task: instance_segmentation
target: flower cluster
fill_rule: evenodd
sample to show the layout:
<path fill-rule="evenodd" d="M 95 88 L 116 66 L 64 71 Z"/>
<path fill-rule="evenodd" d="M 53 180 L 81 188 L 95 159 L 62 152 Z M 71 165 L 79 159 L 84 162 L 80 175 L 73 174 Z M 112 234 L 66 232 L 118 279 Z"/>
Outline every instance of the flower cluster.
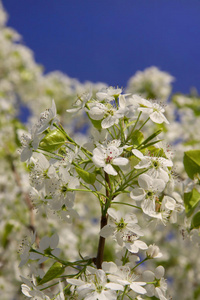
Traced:
<path fill-rule="evenodd" d="M 154 132 L 146 138 L 142 131 L 148 121 L 157 124 L 169 123 L 163 114 L 164 108 L 138 96 L 127 94 L 122 94 L 122 89 L 110 87 L 100 90 L 94 97 L 90 94 L 79 97 L 79 101 L 75 103 L 76 108 L 68 111 L 68 113 L 76 113 L 84 110 L 96 131 L 89 142 L 82 143 L 70 137 L 63 127 L 58 124 L 55 103 L 52 101 L 52 108 L 41 114 L 39 120 L 33 128 L 36 128 L 34 138 L 22 148 L 21 159 L 29 163 L 31 171 L 30 178 L 33 189 L 32 194 L 33 203 L 39 210 L 42 206 L 46 206 L 46 213 L 52 211 L 64 220 L 71 223 L 79 217 L 74 207 L 76 195 L 80 193 L 90 193 L 98 200 L 101 210 L 99 241 L 97 256 L 93 258 L 83 258 L 79 261 L 71 262 L 61 259 L 51 250 L 45 251 L 43 244 L 34 250 L 30 249 L 31 255 L 25 257 L 32 260 L 38 260 L 39 264 L 48 258 L 52 258 L 56 261 L 39 281 L 39 285 L 59 276 L 61 270 L 67 272 L 64 276 L 70 285 L 67 289 L 69 295 L 83 299 L 120 299 L 120 297 L 136 297 L 147 293 L 145 286 L 150 283 L 136 280 L 141 276 L 140 262 L 133 261 L 129 264 L 129 256 L 134 255 L 139 260 L 138 253 L 147 251 L 144 260 L 160 257 L 158 247 L 154 245 L 149 247 L 143 239 L 145 232 L 138 223 L 136 212 L 129 212 L 124 215 L 121 211 L 114 209 L 112 205 L 127 205 L 147 215 L 152 219 L 160 219 L 165 225 L 180 205 L 176 200 L 169 191 L 168 185 L 173 186 L 172 162 L 165 152 L 158 138 L 160 130 Z M 123 260 L 116 260 L 117 264 L 104 262 L 104 251 L 105 241 L 111 235 L 123 252 Z M 73 276 L 66 270 L 69 265 L 73 269 L 77 264 L 81 267 Z M 121 194 L 130 195 L 129 202 L 116 200 Z M 166 288 L 157 291 L 155 295 L 159 298 L 165 297 Z M 29 286 L 25 289 L 24 284 L 22 291 L 31 295 Z M 54 265 L 58 264 L 56 271 Z M 55 274 L 50 276 L 53 270 Z M 138 201 L 141 205 L 137 206 Z M 46 244 L 51 245 L 50 241 Z"/>

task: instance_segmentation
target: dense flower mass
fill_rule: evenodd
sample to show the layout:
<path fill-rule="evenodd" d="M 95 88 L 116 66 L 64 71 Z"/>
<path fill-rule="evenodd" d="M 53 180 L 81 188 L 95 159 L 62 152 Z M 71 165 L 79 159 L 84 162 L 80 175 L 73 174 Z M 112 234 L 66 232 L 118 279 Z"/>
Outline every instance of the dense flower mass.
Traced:
<path fill-rule="evenodd" d="M 31 173 L 30 177 L 33 188 L 33 201 L 38 208 L 45 205 L 47 208 L 46 213 L 54 212 L 65 221 L 70 222 L 80 217 L 74 208 L 75 202 L 75 195 L 80 192 L 91 193 L 99 202 L 101 209 L 101 226 L 97 256 L 93 259 L 87 258 L 71 263 L 59 258 L 59 252 L 53 244 L 54 237 L 43 238 L 37 247 L 29 249 L 30 255 L 26 254 L 26 260 L 30 259 L 40 264 L 50 258 L 56 260 L 44 276 L 40 277 L 39 285 L 47 282 L 47 278 L 53 279 L 66 270 L 66 277 L 68 285 L 68 295 L 82 299 L 119 299 L 123 296 L 131 297 L 148 293 L 144 287 L 148 282 L 137 281 L 137 270 L 142 262 L 135 262 L 129 263 L 128 256 L 147 250 L 145 260 L 162 257 L 156 245 L 150 247 L 142 240 L 146 231 L 140 227 L 136 213 L 129 212 L 124 215 L 121 211 L 111 208 L 113 204 L 129 205 L 149 216 L 160 220 L 166 225 L 171 213 L 179 206 L 172 194 L 173 190 L 166 197 L 165 190 L 171 179 L 172 160 L 168 159 L 164 149 L 159 147 L 155 138 L 159 135 L 160 130 L 145 138 L 141 130 L 149 120 L 157 123 L 168 122 L 159 106 L 152 105 L 149 101 L 130 94 L 123 95 L 121 89 L 109 87 L 101 90 L 94 95 L 88 95 L 78 99 L 82 106 L 68 111 L 68 113 L 75 113 L 85 111 L 96 130 L 90 142 L 82 143 L 70 137 L 61 125 L 58 126 L 55 102 L 52 102 L 52 108 L 42 113 L 34 128 L 38 142 L 36 148 L 32 142 L 28 143 L 28 154 L 26 158 L 23 154 L 27 146 L 23 146 L 21 156 L 22 161 L 26 160 L 30 165 Z M 125 252 L 123 264 L 106 264 L 103 259 L 105 240 L 110 235 Z M 116 201 L 119 195 L 124 193 L 129 194 L 131 199 L 142 204 L 140 206 Z M 37 287 L 22 285 L 22 292 L 28 296 L 36 293 Z M 155 295 L 159 297 L 166 292 L 164 288 L 160 289 L 155 288 Z M 68 264 L 75 271 L 75 275 L 69 275 L 66 268 Z M 155 152 L 154 156 L 145 155 L 151 150 Z M 76 270 L 76 264 L 80 265 L 80 270 Z M 132 163 L 136 158 L 137 162 Z"/>

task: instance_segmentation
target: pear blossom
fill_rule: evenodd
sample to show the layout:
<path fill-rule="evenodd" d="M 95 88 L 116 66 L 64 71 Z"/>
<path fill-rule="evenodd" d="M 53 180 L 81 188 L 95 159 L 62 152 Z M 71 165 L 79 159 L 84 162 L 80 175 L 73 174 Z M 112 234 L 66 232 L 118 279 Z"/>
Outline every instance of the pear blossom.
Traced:
<path fill-rule="evenodd" d="M 24 134 L 21 137 L 22 148 L 21 151 L 21 161 L 24 162 L 30 159 L 33 153 L 33 150 L 35 150 L 38 148 L 39 144 L 43 137 L 43 135 L 39 134 L 37 125 L 34 125 L 31 129 L 30 133 Z"/>
<path fill-rule="evenodd" d="M 33 275 L 32 278 L 32 280 L 30 281 L 22 276 L 20 276 L 23 282 L 25 283 L 21 285 L 21 287 L 22 293 L 30 299 L 36 300 L 34 299 L 41 300 L 50 300 L 50 297 L 45 294 L 44 292 L 40 291 L 37 287 L 36 279 Z"/>
<path fill-rule="evenodd" d="M 181 203 L 177 203 L 177 201 L 173 198 L 169 196 L 165 195 L 162 200 L 161 209 L 162 210 L 169 210 L 170 212 L 169 219 L 171 223 L 176 223 L 177 221 L 177 212 L 179 212 L 179 213 L 184 211 L 184 207 Z"/>
<path fill-rule="evenodd" d="M 83 94 L 82 96 L 78 97 L 78 98 L 74 105 L 75 107 L 71 109 L 70 109 L 65 110 L 69 113 L 76 113 L 80 110 L 84 108 L 87 102 L 90 101 L 90 100 L 92 96 L 92 89 L 91 86 L 89 92 Z"/>
<path fill-rule="evenodd" d="M 104 118 L 101 123 L 102 128 L 104 129 L 109 128 L 115 124 L 117 124 L 119 123 L 119 119 L 125 117 L 123 116 L 127 113 L 128 109 L 127 107 L 123 105 L 124 103 L 122 101 L 122 97 L 120 97 L 119 100 L 119 107 L 117 109 L 108 105 L 107 106 L 107 110 L 105 114 Z M 120 96 L 122 96 L 121 94 Z"/>
<path fill-rule="evenodd" d="M 140 108 L 139 106 L 138 111 L 140 111 L 144 113 L 149 115 L 150 118 L 154 123 L 161 124 L 164 122 L 167 124 L 169 124 L 168 120 L 166 118 L 163 113 L 165 112 L 165 110 L 162 106 L 155 102 L 153 102 L 153 103 L 145 99 L 141 98 L 139 104 L 140 104 Z"/>
<path fill-rule="evenodd" d="M 48 128 L 52 129 L 53 127 L 53 123 L 56 122 L 54 123 L 58 122 L 56 106 L 54 100 L 52 100 L 52 106 L 51 108 L 46 110 L 45 112 L 41 113 L 40 118 L 37 125 L 38 129 L 38 134 L 39 134 L 43 132 Z"/>
<path fill-rule="evenodd" d="M 142 282 L 136 281 L 139 276 L 138 276 L 131 272 L 131 269 L 127 266 L 121 266 L 119 267 L 112 262 L 109 263 L 105 262 L 102 265 L 103 270 L 105 270 L 108 274 L 108 278 L 112 281 L 120 284 L 124 286 L 129 286 L 130 289 L 137 293 L 142 294 L 146 294 L 146 290 L 142 286 L 146 285 L 146 282 Z"/>
<path fill-rule="evenodd" d="M 93 157 L 92 159 L 94 163 L 97 167 L 103 167 L 105 172 L 111 175 L 117 176 L 115 175 L 119 174 L 117 172 L 112 165 L 117 166 L 125 166 L 129 163 L 129 159 L 119 156 L 123 153 L 123 148 L 118 146 L 122 143 L 118 140 L 115 140 L 106 147 L 102 146 L 104 145 L 99 145 L 98 147 L 93 150 Z"/>
<path fill-rule="evenodd" d="M 46 158 L 42 153 L 36 153 L 33 160 L 34 166 L 32 169 L 30 176 L 30 181 L 35 188 L 39 191 L 43 186 L 48 185 L 49 185 L 48 181 L 50 180 L 50 182 L 52 178 L 57 178 L 56 170 L 55 169 Z"/>
<path fill-rule="evenodd" d="M 166 159 L 163 157 L 146 156 L 140 151 L 136 149 L 133 149 L 132 152 L 134 155 L 140 159 L 140 161 L 135 167 L 135 169 L 147 169 L 149 170 L 145 173 L 155 178 L 158 178 L 163 180 L 166 182 L 170 181 L 169 180 L 169 177 L 168 172 L 169 174 L 169 170 L 168 168 L 173 166 L 173 162 L 169 159 Z"/>
<path fill-rule="evenodd" d="M 154 244 L 153 245 L 149 245 L 148 249 L 147 249 L 146 253 L 149 258 L 158 258 L 162 257 L 162 253 L 160 252 L 159 247 Z"/>
<path fill-rule="evenodd" d="M 116 88 L 118 89 L 111 87 L 107 87 L 109 88 L 105 88 L 96 93 L 96 96 L 99 101 L 103 101 L 103 100 L 107 102 L 110 102 L 116 99 L 114 98 L 117 97 L 122 93 L 122 89 L 120 88 Z"/>
<path fill-rule="evenodd" d="M 96 269 L 91 267 L 87 267 L 87 275 L 83 278 L 87 280 L 85 281 L 81 280 L 83 279 L 78 279 L 70 278 L 72 279 L 67 279 L 67 282 L 71 284 L 76 286 L 76 289 L 81 299 L 90 300 L 116 300 L 117 298 L 116 290 L 120 290 L 122 291 L 124 290 L 123 285 L 110 281 L 108 281 L 108 277 L 107 277 L 105 272 L 101 269 Z"/>
<path fill-rule="evenodd" d="M 58 244 L 59 240 L 57 233 L 56 233 L 51 236 L 52 237 L 46 237 L 48 236 L 43 237 L 40 241 L 39 248 L 36 250 L 41 253 L 31 252 L 30 250 L 30 259 L 35 260 L 39 259 L 38 264 L 40 264 L 46 261 L 49 258 L 42 255 L 44 254 L 46 249 L 50 250 L 53 255 L 57 256 L 59 255 L 61 250 L 58 248 L 56 248 Z"/>
<path fill-rule="evenodd" d="M 167 300 L 166 296 L 167 284 L 164 278 L 164 273 L 165 271 L 163 266 L 158 266 L 155 270 L 154 274 L 153 272 L 148 270 L 143 272 L 142 277 L 143 275 L 143 279 L 147 282 L 154 282 L 156 283 L 151 283 L 146 285 L 147 295 L 148 296 L 150 297 L 155 296 L 161 300 Z"/>
<path fill-rule="evenodd" d="M 108 104 L 100 103 L 96 101 L 97 102 L 94 102 L 88 103 L 88 107 L 91 109 L 86 109 L 86 111 L 89 115 L 91 119 L 96 120 L 102 120 L 101 125 L 103 129 L 108 128 L 109 128 L 115 124 L 117 124 L 119 123 L 119 119 L 123 117 L 124 116 L 124 112 L 121 108 L 121 111 L 114 107 L 109 103 Z"/>
<path fill-rule="evenodd" d="M 159 194 L 164 190 L 165 186 L 165 182 L 161 179 L 156 179 L 151 177 L 147 174 L 141 174 L 138 178 L 138 183 L 140 187 L 136 187 L 131 191 L 130 196 L 133 199 L 137 201 L 142 201 L 141 206 L 143 212 L 150 216 L 155 216 L 156 214 L 156 203 L 158 199 Z"/>
<path fill-rule="evenodd" d="M 89 115 L 91 119 L 96 120 L 102 120 L 104 116 L 106 111 L 107 111 L 107 109 L 106 105 L 97 101 L 95 101 L 88 103 L 88 105 L 89 109 L 86 109 L 86 111 Z"/>
<path fill-rule="evenodd" d="M 137 109 L 139 105 L 138 105 L 137 101 L 137 97 L 140 97 L 136 95 L 134 95 L 134 96 L 130 94 L 124 94 L 119 96 L 119 106 L 118 111 L 122 113 L 124 113 L 122 114 L 131 120 L 131 121 L 137 118 Z"/>
<path fill-rule="evenodd" d="M 31 232 L 29 236 L 30 237 L 27 237 L 24 241 L 22 245 L 21 250 L 22 253 L 20 255 L 21 263 L 20 261 L 19 267 L 21 267 L 25 264 L 26 264 L 30 257 L 30 249 L 31 249 L 33 244 L 34 244 L 36 236 L 36 232 Z"/>
<path fill-rule="evenodd" d="M 139 240 L 138 241 L 139 237 L 144 235 L 143 232 L 140 227 L 137 223 L 137 219 L 136 215 L 132 214 L 127 214 L 123 217 L 122 213 L 112 208 L 108 208 L 108 214 L 111 218 L 112 222 L 112 224 L 108 224 L 103 227 L 100 232 L 100 235 L 105 238 L 109 237 L 107 236 L 113 235 L 116 239 L 118 244 L 121 246 L 125 245 L 125 246 L 129 251 L 133 253 L 138 253 L 139 249 L 143 249 L 143 250 L 148 248 L 146 244 L 146 243 L 143 242 Z"/>

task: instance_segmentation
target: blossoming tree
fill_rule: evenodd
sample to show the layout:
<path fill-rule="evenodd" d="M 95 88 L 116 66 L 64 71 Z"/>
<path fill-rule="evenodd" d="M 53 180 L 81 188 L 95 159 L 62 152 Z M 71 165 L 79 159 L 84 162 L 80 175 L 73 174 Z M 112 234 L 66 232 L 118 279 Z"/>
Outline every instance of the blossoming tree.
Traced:
<path fill-rule="evenodd" d="M 0 152 L 1 169 L 0 174 L 1 201 L 0 264 L 0 294 L 2 299 L 22 299 L 26 296 L 30 299 L 172 299 L 198 299 L 200 294 L 199 260 L 199 231 L 200 223 L 199 203 L 200 199 L 199 176 L 200 171 L 199 108 L 199 96 L 194 89 L 190 95 L 175 94 L 166 106 L 171 90 L 172 76 L 153 67 L 137 72 L 129 81 L 126 89 L 109 87 L 105 84 L 81 83 L 58 72 L 43 75 L 41 67 L 36 64 L 30 49 L 20 44 L 20 37 L 17 32 L 5 26 L 6 14 L 0 6 L 1 71 L 0 76 L 0 127 L 1 131 Z M 19 110 L 19 100 L 29 108 L 31 115 L 28 124 L 22 124 L 17 118 Z M 21 141 L 22 145 L 20 163 L 18 151 Z M 23 238 L 20 254 L 16 253 Z M 81 133 L 76 131 L 82 127 L 86 128 Z M 76 100 L 71 109 L 70 104 Z M 27 127 L 31 128 L 28 134 Z"/>

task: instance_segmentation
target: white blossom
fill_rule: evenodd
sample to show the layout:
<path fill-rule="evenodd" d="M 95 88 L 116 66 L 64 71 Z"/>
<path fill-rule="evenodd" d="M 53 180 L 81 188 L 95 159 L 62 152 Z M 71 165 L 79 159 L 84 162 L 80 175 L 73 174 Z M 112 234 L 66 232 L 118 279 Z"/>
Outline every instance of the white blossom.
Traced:
<path fill-rule="evenodd" d="M 154 274 L 152 271 L 144 271 L 143 274 L 143 279 L 147 282 L 154 282 L 155 280 L 155 286 L 153 283 L 149 284 L 146 285 L 147 295 L 150 297 L 154 296 L 154 295 L 161 300 L 167 300 L 166 296 L 167 284 L 163 276 L 165 271 L 163 266 L 158 266 L 155 270 Z"/>
<path fill-rule="evenodd" d="M 100 235 L 105 238 L 106 238 L 111 235 L 113 235 L 116 239 L 118 244 L 121 246 L 125 245 L 125 246 L 129 251 L 133 253 L 138 253 L 139 249 L 143 249 L 144 250 L 148 248 L 146 244 L 142 241 L 138 240 L 140 236 L 143 236 L 144 234 L 140 227 L 137 223 L 137 219 L 136 215 L 132 214 L 127 214 L 123 217 L 122 213 L 112 208 L 108 208 L 108 214 L 111 218 L 112 222 L 112 224 L 108 224 L 103 227 L 100 232 Z"/>
<path fill-rule="evenodd" d="M 118 174 L 113 165 L 116 166 L 125 166 L 129 163 L 129 159 L 119 156 L 123 153 L 123 148 L 119 147 L 120 143 L 120 141 L 115 140 L 106 147 L 102 146 L 104 145 L 99 145 L 98 147 L 93 150 L 93 157 L 92 159 L 94 163 L 97 167 L 103 167 L 105 172 L 111 175 L 117 176 L 116 175 Z"/>
<path fill-rule="evenodd" d="M 43 132 L 48 128 L 52 129 L 53 127 L 53 123 L 56 122 L 54 123 L 58 122 L 57 116 L 57 112 L 56 107 L 54 100 L 52 100 L 52 106 L 51 108 L 46 110 L 45 112 L 41 113 L 40 118 L 37 125 L 38 127 L 38 134 L 42 133 Z"/>
<path fill-rule="evenodd" d="M 131 191 L 130 196 L 133 199 L 137 201 L 142 201 L 141 206 L 143 212 L 150 216 L 156 216 L 156 202 L 158 199 L 159 194 L 164 190 L 165 186 L 165 182 L 161 179 L 157 179 L 153 178 L 146 174 L 142 174 L 138 177 L 138 181 L 139 187 L 136 187 Z"/>
<path fill-rule="evenodd" d="M 87 271 L 86 282 L 81 279 L 67 279 L 67 282 L 71 284 L 76 286 L 76 289 L 81 299 L 90 300 L 116 300 L 117 298 L 116 290 L 120 290 L 123 291 L 123 287 L 121 284 L 110 281 L 109 282 L 105 272 L 101 269 L 96 269 L 91 267 L 87 267 Z"/>
<path fill-rule="evenodd" d="M 169 177 L 168 172 L 169 174 L 169 170 L 168 168 L 173 166 L 173 162 L 170 160 L 163 157 L 145 156 L 143 153 L 136 149 L 133 149 L 132 152 L 134 155 L 140 159 L 140 161 L 135 167 L 135 169 L 148 169 L 147 174 L 152 177 L 161 179 L 167 182 L 169 181 Z"/>
<path fill-rule="evenodd" d="M 135 292 L 141 294 L 146 294 L 146 290 L 142 286 L 146 285 L 146 282 L 142 282 L 136 281 L 138 277 L 138 276 L 131 272 L 131 269 L 127 266 L 122 266 L 118 267 L 118 266 L 111 262 L 110 263 L 104 262 L 102 265 L 103 270 L 107 273 L 108 273 L 108 277 L 110 280 L 120 284 L 124 286 L 128 286 Z"/>

